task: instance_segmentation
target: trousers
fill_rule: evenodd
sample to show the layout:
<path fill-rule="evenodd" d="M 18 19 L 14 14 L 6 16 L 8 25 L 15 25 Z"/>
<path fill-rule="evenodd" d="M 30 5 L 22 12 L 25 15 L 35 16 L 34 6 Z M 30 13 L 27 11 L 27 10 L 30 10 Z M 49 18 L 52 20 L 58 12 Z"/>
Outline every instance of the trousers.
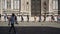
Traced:
<path fill-rule="evenodd" d="M 10 33 L 12 29 L 13 27 L 13 29 L 16 34 L 16 31 L 14 25 L 15 24 L 11 24 L 11 26 L 9 30 Z"/>

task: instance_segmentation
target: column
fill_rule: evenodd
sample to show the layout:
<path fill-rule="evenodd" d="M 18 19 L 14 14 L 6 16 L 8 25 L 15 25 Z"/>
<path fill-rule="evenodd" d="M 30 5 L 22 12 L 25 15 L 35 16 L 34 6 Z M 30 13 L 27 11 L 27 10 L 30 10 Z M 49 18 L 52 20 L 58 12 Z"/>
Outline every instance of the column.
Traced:
<path fill-rule="evenodd" d="M 25 10 L 25 0 L 21 0 L 21 12 L 24 12 Z"/>
<path fill-rule="evenodd" d="M 7 9 L 7 0 L 5 0 L 5 9 Z"/>
<path fill-rule="evenodd" d="M 2 13 L 2 0 L 1 1 L 1 15 Z"/>
<path fill-rule="evenodd" d="M 43 8 L 43 4 L 44 0 L 41 0 L 41 13 L 43 16 L 43 11 L 44 13 L 43 9 L 44 10 Z"/>
<path fill-rule="evenodd" d="M 31 0 L 29 0 L 29 14 L 31 17 Z"/>
<path fill-rule="evenodd" d="M 31 8 L 28 6 L 32 6 L 30 4 L 31 1 L 29 0 L 27 0 L 25 1 L 26 5 L 25 4 L 26 9 L 25 9 L 27 14 L 31 14 L 29 12 L 31 11 L 29 9 Z"/>
<path fill-rule="evenodd" d="M 29 14 L 30 16 L 31 12 L 31 7 L 30 9 L 31 5 L 31 0 L 21 0 L 21 11 L 19 11 L 25 14 Z"/>
<path fill-rule="evenodd" d="M 49 0 L 49 13 L 50 15 L 53 11 L 53 5 L 52 0 Z"/>
<path fill-rule="evenodd" d="M 11 9 L 13 9 L 13 0 L 11 0 Z"/>

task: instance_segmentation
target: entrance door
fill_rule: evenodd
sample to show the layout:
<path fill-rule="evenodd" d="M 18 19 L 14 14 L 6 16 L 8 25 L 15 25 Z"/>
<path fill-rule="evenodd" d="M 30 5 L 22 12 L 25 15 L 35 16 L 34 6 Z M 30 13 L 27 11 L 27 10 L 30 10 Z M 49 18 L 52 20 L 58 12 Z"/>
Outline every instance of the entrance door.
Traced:
<path fill-rule="evenodd" d="M 31 0 L 31 16 L 37 16 L 41 15 L 41 0 Z"/>

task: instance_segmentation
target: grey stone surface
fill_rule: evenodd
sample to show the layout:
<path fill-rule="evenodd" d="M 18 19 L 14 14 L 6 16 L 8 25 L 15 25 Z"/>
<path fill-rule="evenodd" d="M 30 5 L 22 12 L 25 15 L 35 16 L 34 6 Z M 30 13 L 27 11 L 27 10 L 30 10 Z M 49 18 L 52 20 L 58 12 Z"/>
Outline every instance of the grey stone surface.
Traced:
<path fill-rule="evenodd" d="M 20 24 L 15 24 L 15 26 L 44 26 L 55 27 L 60 28 L 60 23 L 56 22 L 17 22 Z M 2 22 L 4 21 L 0 22 L 0 26 L 9 26 L 8 23 L 9 22 Z"/>

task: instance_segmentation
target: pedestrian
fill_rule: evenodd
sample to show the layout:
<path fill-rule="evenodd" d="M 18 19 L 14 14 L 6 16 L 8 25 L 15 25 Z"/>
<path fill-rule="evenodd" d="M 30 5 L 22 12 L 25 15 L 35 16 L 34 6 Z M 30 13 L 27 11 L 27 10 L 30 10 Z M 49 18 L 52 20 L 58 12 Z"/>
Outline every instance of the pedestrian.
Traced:
<path fill-rule="evenodd" d="M 29 22 L 29 15 L 27 15 L 27 22 Z"/>
<path fill-rule="evenodd" d="M 39 15 L 39 22 L 41 22 L 41 15 Z"/>
<path fill-rule="evenodd" d="M 34 20 L 36 23 L 36 16 L 34 16 Z"/>
<path fill-rule="evenodd" d="M 1 13 L 0 15 L 0 22 L 1 20 Z"/>
<path fill-rule="evenodd" d="M 8 22 L 10 25 L 10 18 L 12 17 L 8 16 L 7 17 Z"/>
<path fill-rule="evenodd" d="M 59 24 L 60 20 L 60 15 L 58 15 L 57 17 L 57 21 Z"/>
<path fill-rule="evenodd" d="M 44 15 L 44 18 L 43 23 L 46 19 L 46 15 Z"/>
<path fill-rule="evenodd" d="M 5 14 L 4 17 L 5 22 L 6 22 L 7 16 L 7 14 Z"/>
<path fill-rule="evenodd" d="M 53 15 L 51 15 L 51 22 L 54 22 L 55 19 Z"/>
<path fill-rule="evenodd" d="M 24 20 L 22 14 L 21 17 L 21 22 L 25 21 Z"/>
<path fill-rule="evenodd" d="M 12 27 L 15 33 L 16 34 L 16 31 L 14 26 L 15 18 L 15 14 L 13 12 L 12 15 L 10 18 L 10 20 L 11 26 L 9 30 L 9 34 L 10 34 Z M 10 25 L 10 24 L 9 23 L 9 25 Z"/>
<path fill-rule="evenodd" d="M 15 14 L 15 23 L 18 24 L 17 20 L 17 16 Z"/>

